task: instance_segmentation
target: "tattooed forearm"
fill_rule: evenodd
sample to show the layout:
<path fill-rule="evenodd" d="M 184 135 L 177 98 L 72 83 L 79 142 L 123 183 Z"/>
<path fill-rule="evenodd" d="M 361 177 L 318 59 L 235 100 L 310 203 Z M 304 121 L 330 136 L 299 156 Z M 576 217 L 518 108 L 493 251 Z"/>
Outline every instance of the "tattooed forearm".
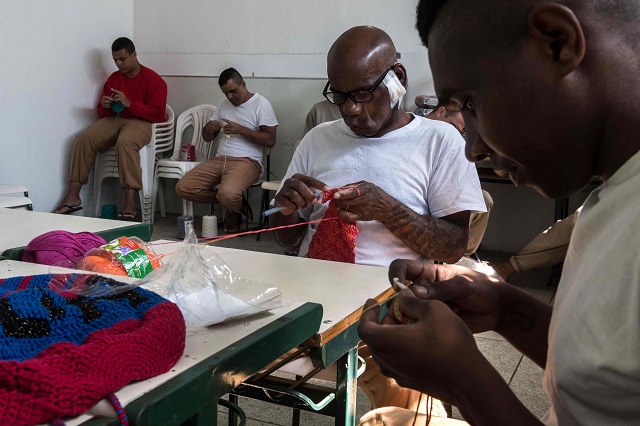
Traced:
<path fill-rule="evenodd" d="M 461 258 L 465 251 L 468 240 L 468 226 L 461 226 L 451 221 L 420 215 L 398 202 L 388 220 L 382 222 L 387 228 L 410 248 L 424 257 L 448 263 L 455 263 Z"/>

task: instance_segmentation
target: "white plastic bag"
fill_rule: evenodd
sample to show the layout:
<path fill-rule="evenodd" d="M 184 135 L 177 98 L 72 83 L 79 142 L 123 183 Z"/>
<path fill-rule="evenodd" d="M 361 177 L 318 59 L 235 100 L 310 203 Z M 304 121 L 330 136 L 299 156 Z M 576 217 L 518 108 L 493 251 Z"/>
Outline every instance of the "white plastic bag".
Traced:
<path fill-rule="evenodd" d="M 233 272 L 211 248 L 197 244 L 197 237 L 190 226 L 184 242 L 165 264 L 140 281 L 139 284 L 163 296 L 177 304 L 181 310 L 187 324 L 201 326 L 219 323 L 229 319 L 248 316 L 281 306 L 281 294 L 278 289 L 263 282 L 246 279 Z"/>

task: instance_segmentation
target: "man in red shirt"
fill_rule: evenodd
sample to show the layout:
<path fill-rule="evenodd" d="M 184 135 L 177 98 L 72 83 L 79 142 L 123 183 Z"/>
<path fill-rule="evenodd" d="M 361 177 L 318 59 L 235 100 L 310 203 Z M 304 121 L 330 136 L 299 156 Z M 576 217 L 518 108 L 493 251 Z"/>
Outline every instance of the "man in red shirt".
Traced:
<path fill-rule="evenodd" d="M 167 85 L 157 73 L 139 63 L 133 42 L 124 36 L 115 40 L 112 45 L 112 57 L 119 70 L 110 75 L 103 87 L 101 98 L 97 108 L 100 119 L 80 134 L 76 141 L 71 159 L 69 183 L 66 195 L 54 213 L 68 214 L 81 209 L 80 189 L 87 181 L 89 172 L 94 162 L 98 152 L 103 152 L 115 146 L 117 152 L 120 183 L 124 197 L 123 207 L 117 218 L 124 220 L 134 220 L 136 213 L 135 195 L 142 187 L 142 179 L 139 155 L 138 151 L 151 141 L 151 123 L 164 121 L 167 95 Z"/>

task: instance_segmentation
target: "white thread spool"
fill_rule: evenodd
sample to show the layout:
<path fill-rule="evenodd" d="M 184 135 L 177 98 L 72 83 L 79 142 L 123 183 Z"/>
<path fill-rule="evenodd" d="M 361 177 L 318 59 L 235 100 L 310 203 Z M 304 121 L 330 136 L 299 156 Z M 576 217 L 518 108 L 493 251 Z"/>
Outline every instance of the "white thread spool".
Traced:
<path fill-rule="evenodd" d="M 209 216 L 203 216 L 202 225 L 202 238 L 209 238 L 213 237 L 218 236 L 218 218 L 214 215 Z"/>

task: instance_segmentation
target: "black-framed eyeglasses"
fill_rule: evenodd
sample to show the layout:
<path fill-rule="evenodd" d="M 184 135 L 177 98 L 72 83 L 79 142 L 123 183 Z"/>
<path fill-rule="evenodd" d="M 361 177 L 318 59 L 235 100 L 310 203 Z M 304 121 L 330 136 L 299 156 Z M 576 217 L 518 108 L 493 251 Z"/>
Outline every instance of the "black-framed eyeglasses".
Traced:
<path fill-rule="evenodd" d="M 354 103 L 364 103 L 369 102 L 372 98 L 373 92 L 382 82 L 389 71 L 395 67 L 398 63 L 395 63 L 386 69 L 382 75 L 374 84 L 370 89 L 360 89 L 346 93 L 335 91 L 328 91 L 330 82 L 328 81 L 323 91 L 323 95 L 330 103 L 337 105 L 343 105 L 349 97 Z"/>

